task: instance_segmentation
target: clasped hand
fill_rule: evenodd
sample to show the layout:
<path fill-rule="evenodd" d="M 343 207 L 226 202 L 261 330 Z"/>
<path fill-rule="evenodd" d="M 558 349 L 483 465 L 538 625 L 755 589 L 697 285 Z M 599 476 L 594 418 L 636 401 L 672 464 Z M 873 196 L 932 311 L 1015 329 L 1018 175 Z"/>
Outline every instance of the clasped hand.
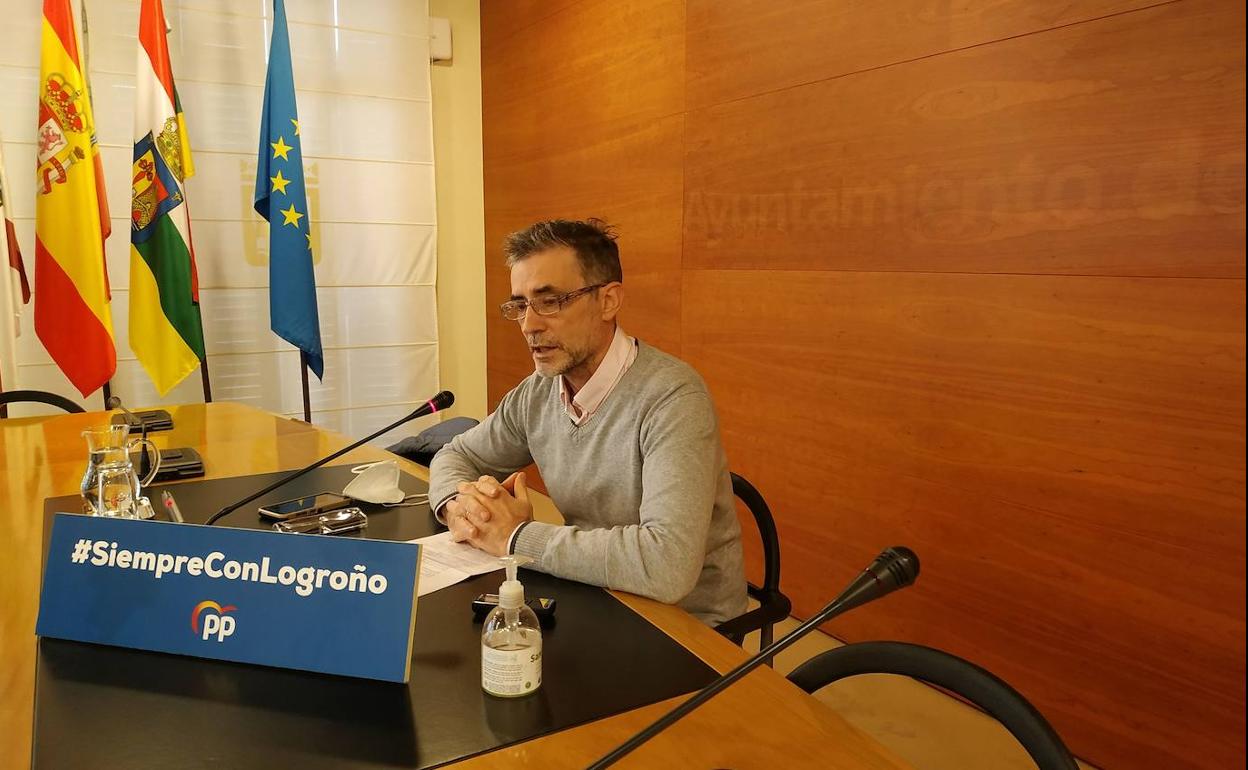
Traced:
<path fill-rule="evenodd" d="M 475 482 L 460 482 L 457 487 L 458 495 L 445 505 L 445 519 L 454 541 L 468 543 L 479 549 L 496 556 L 507 555 L 509 538 L 517 526 L 532 519 L 532 506 L 529 501 L 525 474 L 517 471 L 501 483 L 492 476 L 482 476 Z"/>

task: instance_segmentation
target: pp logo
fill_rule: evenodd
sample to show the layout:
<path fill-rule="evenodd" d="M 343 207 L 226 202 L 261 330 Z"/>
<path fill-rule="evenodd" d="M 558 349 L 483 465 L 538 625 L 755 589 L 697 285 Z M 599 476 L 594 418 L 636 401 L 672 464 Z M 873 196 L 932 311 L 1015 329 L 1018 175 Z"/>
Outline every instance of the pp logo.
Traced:
<path fill-rule="evenodd" d="M 191 625 L 193 632 L 200 636 L 202 640 L 206 641 L 213 637 L 219 643 L 234 633 L 236 626 L 236 619 L 226 614 L 237 609 L 234 605 L 222 606 L 214 601 L 206 600 L 199 603 L 194 607 L 191 618 Z M 216 612 L 204 614 L 204 610 L 212 610 Z"/>

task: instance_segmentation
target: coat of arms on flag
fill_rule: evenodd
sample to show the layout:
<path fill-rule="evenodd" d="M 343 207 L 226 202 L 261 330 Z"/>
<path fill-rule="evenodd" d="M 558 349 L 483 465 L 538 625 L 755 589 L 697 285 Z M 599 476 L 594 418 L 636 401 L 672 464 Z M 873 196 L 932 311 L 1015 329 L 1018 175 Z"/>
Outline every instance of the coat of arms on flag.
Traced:
<path fill-rule="evenodd" d="M 154 220 L 183 202 L 179 181 L 182 177 L 178 152 L 157 151 L 158 145 L 168 147 L 171 143 L 166 135 L 172 133 L 175 143 L 178 131 L 176 119 L 169 118 L 160 136 L 155 141 L 150 133 L 136 143 L 132 182 L 132 229 L 138 233 L 147 230 Z M 166 162 L 167 157 L 175 158 L 172 162 Z"/>
<path fill-rule="evenodd" d="M 43 195 L 50 192 L 54 183 L 64 183 L 67 179 L 67 171 L 73 164 L 85 160 L 85 153 L 81 146 L 70 146 L 66 133 L 81 134 L 85 132 L 82 104 L 83 92 L 76 89 L 58 73 L 52 73 L 45 81 L 39 105 L 38 150 L 37 156 L 39 191 Z"/>

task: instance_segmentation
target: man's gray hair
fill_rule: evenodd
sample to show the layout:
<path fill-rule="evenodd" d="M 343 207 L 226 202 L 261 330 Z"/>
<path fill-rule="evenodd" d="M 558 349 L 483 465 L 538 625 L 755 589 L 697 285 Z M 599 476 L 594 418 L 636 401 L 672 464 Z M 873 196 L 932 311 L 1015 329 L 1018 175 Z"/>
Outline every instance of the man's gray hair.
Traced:
<path fill-rule="evenodd" d="M 576 254 L 585 282 L 589 285 L 611 282 L 622 282 L 622 272 L 616 240 L 618 236 L 613 228 L 602 219 L 590 218 L 584 221 L 552 220 L 539 222 L 507 236 L 504 242 L 504 254 L 509 268 L 535 253 L 558 247 L 568 247 Z"/>

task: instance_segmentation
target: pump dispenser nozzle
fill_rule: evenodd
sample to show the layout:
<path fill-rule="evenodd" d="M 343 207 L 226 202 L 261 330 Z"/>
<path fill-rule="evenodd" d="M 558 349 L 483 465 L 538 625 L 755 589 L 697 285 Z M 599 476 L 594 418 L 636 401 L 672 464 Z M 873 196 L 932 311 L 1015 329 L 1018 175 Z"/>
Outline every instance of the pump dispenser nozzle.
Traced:
<path fill-rule="evenodd" d="M 506 581 L 517 581 L 517 568 L 533 561 L 531 557 L 520 555 L 511 555 L 500 557 L 499 561 L 503 566 L 506 572 Z"/>
<path fill-rule="evenodd" d="M 517 577 L 518 567 L 531 562 L 533 558 L 521 555 L 511 555 L 500 558 L 500 563 L 504 566 L 506 577 L 499 590 L 499 606 L 505 609 L 516 609 L 524 605 L 524 589 Z"/>

